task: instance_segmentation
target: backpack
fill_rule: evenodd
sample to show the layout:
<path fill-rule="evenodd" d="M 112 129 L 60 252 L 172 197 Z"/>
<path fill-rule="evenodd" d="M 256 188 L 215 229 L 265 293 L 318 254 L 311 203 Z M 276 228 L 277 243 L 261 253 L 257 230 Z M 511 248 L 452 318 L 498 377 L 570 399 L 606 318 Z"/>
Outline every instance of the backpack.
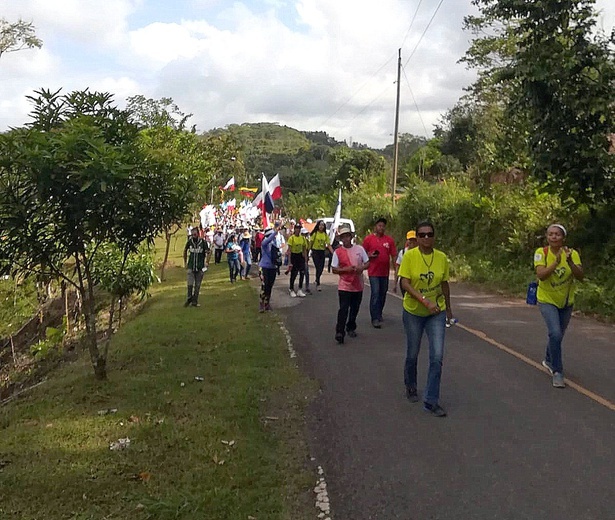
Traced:
<path fill-rule="evenodd" d="M 271 245 L 270 256 L 271 260 L 273 264 L 277 267 L 278 267 L 282 266 L 283 261 L 282 260 L 282 254 L 279 248 L 274 244 Z"/>

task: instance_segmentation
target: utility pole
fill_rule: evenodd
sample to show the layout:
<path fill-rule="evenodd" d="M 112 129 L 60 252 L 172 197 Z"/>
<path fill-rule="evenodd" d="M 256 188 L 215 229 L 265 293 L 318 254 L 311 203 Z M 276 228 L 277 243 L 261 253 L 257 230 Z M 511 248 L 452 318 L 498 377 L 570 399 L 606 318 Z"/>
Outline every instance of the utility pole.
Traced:
<path fill-rule="evenodd" d="M 397 88 L 396 109 L 395 118 L 394 141 L 394 149 L 393 172 L 392 192 L 391 195 L 393 208 L 396 204 L 395 198 L 397 182 L 398 164 L 399 138 L 399 123 L 400 101 L 400 82 L 402 62 L 401 53 L 401 47 L 398 51 L 399 54 L 398 59 L 397 82 Z"/>

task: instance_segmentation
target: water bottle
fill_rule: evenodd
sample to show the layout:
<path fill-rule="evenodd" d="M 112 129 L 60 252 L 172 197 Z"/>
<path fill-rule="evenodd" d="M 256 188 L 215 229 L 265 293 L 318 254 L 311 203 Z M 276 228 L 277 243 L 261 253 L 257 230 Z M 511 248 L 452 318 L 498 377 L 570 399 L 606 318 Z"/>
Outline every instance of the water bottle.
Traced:
<path fill-rule="evenodd" d="M 529 305 L 536 305 L 537 303 L 537 290 L 538 286 L 537 282 L 533 281 L 528 286 L 526 299 L 526 303 Z"/>
<path fill-rule="evenodd" d="M 449 320 L 450 319 L 446 319 L 446 325 L 445 323 L 446 328 L 450 328 L 451 326 L 456 324 L 458 323 L 458 319 L 453 317 Z"/>

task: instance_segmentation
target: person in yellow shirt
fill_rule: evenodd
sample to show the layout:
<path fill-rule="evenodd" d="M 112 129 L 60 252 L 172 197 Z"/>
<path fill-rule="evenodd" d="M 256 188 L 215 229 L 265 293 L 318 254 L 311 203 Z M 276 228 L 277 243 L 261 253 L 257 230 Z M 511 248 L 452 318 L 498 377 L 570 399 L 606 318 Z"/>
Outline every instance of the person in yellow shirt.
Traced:
<path fill-rule="evenodd" d="M 305 266 L 307 261 L 308 241 L 301 234 L 302 225 L 298 223 L 294 225 L 293 234 L 287 239 L 287 253 L 289 260 L 288 268 L 291 272 L 289 294 L 292 298 L 298 297 L 305 297 L 306 294 L 303 290 L 303 286 L 305 271 Z M 297 292 L 294 291 L 295 281 L 299 274 L 299 287 Z"/>
<path fill-rule="evenodd" d="M 546 235 L 548 247 L 537 249 L 534 255 L 534 264 L 537 276 L 539 280 L 537 294 L 539 308 L 548 330 L 548 341 L 545 357 L 542 363 L 552 376 L 552 385 L 557 388 L 565 388 L 563 373 L 562 348 L 562 341 L 571 317 L 574 302 L 575 290 L 574 281 L 583 279 L 584 275 L 579 252 L 564 245 L 567 233 L 565 228 L 560 224 L 553 224 L 548 227 Z"/>
<path fill-rule="evenodd" d="M 449 282 L 449 264 L 447 256 L 441 251 L 434 248 L 435 234 L 433 225 L 428 222 L 421 222 L 416 229 L 418 247 L 409 250 L 404 254 L 398 273 L 401 280 L 401 286 L 405 293 L 403 304 L 403 322 L 406 336 L 407 348 L 404 375 L 406 390 L 406 396 L 410 402 L 418 402 L 417 381 L 417 362 L 422 336 L 425 331 L 429 342 L 429 366 L 427 380 L 423 398 L 424 410 L 436 417 L 445 417 L 447 412 L 439 405 L 441 375 L 444 349 L 444 341 L 447 318 L 452 319 Z"/>
<path fill-rule="evenodd" d="M 315 279 L 317 291 L 321 291 L 320 284 L 321 276 L 324 269 L 326 250 L 328 250 L 333 256 L 333 249 L 331 246 L 329 235 L 327 233 L 326 226 L 323 220 L 319 220 L 311 233 L 310 241 L 310 245 L 312 253 L 312 258 L 315 266 L 316 274 Z"/>

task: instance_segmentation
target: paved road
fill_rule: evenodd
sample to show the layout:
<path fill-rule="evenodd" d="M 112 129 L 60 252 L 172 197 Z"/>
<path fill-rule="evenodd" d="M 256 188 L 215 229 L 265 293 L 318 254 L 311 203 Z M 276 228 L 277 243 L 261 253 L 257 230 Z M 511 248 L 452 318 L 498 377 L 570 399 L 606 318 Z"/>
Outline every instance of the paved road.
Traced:
<path fill-rule="evenodd" d="M 292 303 L 285 292 L 284 275 L 278 282 L 273 301 L 286 321 L 304 369 L 321 383 L 322 393 L 309 409 L 308 426 L 313 452 L 326 473 L 333 515 L 336 520 L 462 520 L 500 519 L 523 520 L 615 520 L 615 412 L 572 389 L 554 390 L 546 374 L 457 326 L 447 331 L 441 402 L 450 415 L 444 420 L 424 414 L 420 405 L 405 401 L 402 373 L 405 352 L 400 300 L 390 295 L 385 310 L 385 326 L 380 331 L 369 327 L 368 287 L 359 317 L 359 337 L 340 346 L 333 339 L 337 306 L 336 277 L 328 275 L 322 292 Z M 538 310 L 520 303 L 453 284 L 453 309 L 462 324 L 484 332 L 491 338 L 540 363 L 546 335 Z M 573 319 L 564 344 L 567 375 L 585 388 L 615 403 L 615 328 L 585 319 Z M 419 361 L 419 386 L 425 383 L 427 351 L 424 344 Z"/>

